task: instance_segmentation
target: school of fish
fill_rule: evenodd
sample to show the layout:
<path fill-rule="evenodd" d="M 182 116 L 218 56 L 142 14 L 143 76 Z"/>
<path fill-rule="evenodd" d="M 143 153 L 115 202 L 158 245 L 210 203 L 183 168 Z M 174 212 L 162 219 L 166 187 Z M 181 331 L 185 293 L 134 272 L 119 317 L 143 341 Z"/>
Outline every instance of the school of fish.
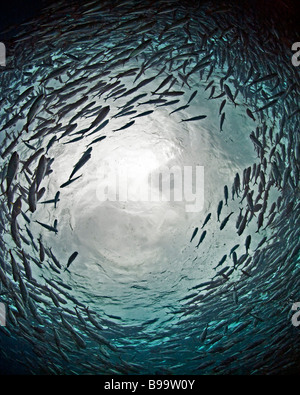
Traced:
<path fill-rule="evenodd" d="M 90 1 L 82 2 L 57 2 L 45 8 L 39 17 L 3 32 L 10 50 L 6 68 L 1 68 L 0 157 L 1 191 L 0 206 L 0 299 L 7 307 L 7 326 L 0 326 L 0 357 L 27 374 L 278 374 L 299 370 L 300 356 L 299 329 L 291 325 L 291 305 L 300 300 L 299 235 L 300 231 L 299 168 L 300 151 L 299 68 L 292 66 L 290 47 L 282 37 L 290 37 L 290 32 L 275 9 L 265 18 L 262 10 L 243 8 L 243 2 L 186 1 Z M 45 241 L 45 232 L 64 243 L 62 224 L 54 212 L 64 201 L 65 191 L 83 184 L 87 164 L 96 161 L 95 148 L 115 138 L 122 140 L 132 128 L 141 127 L 163 110 L 188 134 L 189 127 L 208 126 L 212 118 L 193 106 L 196 100 L 212 102 L 216 107 L 214 118 L 218 125 L 210 132 L 223 137 L 236 153 L 241 149 L 230 140 L 229 115 L 237 111 L 254 126 L 244 137 L 257 157 L 252 164 L 237 170 L 230 184 L 222 185 L 215 192 L 219 203 L 199 213 L 197 223 L 187 231 L 186 247 L 194 259 L 194 268 L 213 248 L 212 277 L 203 282 L 191 285 L 175 306 L 167 306 L 166 325 L 144 317 L 136 327 L 123 328 L 119 317 L 103 315 L 62 278 L 86 260 L 79 250 L 67 250 L 65 259 L 57 258 L 54 248 Z M 47 184 L 55 174 L 55 148 L 70 149 L 79 145 L 85 148 L 66 165 L 69 174 L 49 198 Z M 242 120 L 240 134 L 244 133 Z"/>

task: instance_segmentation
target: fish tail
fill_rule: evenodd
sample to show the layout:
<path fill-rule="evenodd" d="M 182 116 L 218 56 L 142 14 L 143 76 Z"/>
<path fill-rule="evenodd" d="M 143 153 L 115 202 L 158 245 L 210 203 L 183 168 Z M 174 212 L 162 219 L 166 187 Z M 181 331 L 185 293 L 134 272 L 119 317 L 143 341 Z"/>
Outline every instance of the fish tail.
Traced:
<path fill-rule="evenodd" d="M 25 130 L 27 134 L 28 132 L 28 126 L 30 126 L 26 123 L 23 127 L 21 131 L 21 133 Z"/>

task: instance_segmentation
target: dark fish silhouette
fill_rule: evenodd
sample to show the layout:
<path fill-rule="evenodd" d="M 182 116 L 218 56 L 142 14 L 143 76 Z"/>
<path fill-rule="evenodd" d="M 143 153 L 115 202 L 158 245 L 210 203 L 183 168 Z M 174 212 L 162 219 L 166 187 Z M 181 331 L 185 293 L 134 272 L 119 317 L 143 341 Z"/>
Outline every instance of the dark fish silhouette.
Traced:
<path fill-rule="evenodd" d="M 69 257 L 65 270 L 67 270 L 73 261 L 74 261 L 78 254 L 78 252 L 75 252 Z"/>

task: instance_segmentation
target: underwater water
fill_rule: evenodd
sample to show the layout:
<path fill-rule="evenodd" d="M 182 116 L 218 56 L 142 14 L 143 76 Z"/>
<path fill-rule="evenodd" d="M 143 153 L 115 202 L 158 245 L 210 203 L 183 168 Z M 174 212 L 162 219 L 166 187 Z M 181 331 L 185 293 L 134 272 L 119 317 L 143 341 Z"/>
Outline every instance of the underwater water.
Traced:
<path fill-rule="evenodd" d="M 299 288 L 299 69 L 291 62 L 293 38 L 291 4 L 278 2 L 272 11 L 261 6 L 250 8 L 243 2 L 182 2 L 161 0 L 156 2 L 122 1 L 57 2 L 45 7 L 38 16 L 2 33 L 9 37 L 6 66 L 1 68 L 1 211 L 0 300 L 6 308 L 6 326 L 0 326 L 0 367 L 4 373 L 49 374 L 282 374 L 299 371 L 299 328 L 294 323 L 292 306 L 300 301 Z M 142 188 L 149 186 L 149 175 L 172 166 L 204 169 L 200 185 L 193 177 L 190 187 L 199 191 L 199 210 L 188 210 L 186 200 L 162 199 L 159 185 L 154 188 L 155 199 L 135 199 Z M 131 167 L 128 182 L 131 199 L 101 200 L 101 191 L 114 185 L 114 179 L 106 175 L 115 168 L 122 169 Z"/>

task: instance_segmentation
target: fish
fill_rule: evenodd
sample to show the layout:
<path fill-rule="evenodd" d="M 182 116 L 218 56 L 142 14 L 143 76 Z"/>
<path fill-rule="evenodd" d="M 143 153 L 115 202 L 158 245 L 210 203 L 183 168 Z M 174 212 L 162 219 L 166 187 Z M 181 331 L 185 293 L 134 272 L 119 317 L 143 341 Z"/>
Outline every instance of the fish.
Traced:
<path fill-rule="evenodd" d="M 214 81 L 213 79 L 211 82 L 210 80 L 210 83 L 206 86 L 205 91 L 207 90 L 213 85 Z"/>
<path fill-rule="evenodd" d="M 106 120 L 103 122 L 97 127 L 96 128 L 95 130 L 88 134 L 86 135 L 89 136 L 93 134 L 97 133 L 105 127 L 109 122 L 109 120 Z M 88 129 L 89 131 L 89 128 Z"/>
<path fill-rule="evenodd" d="M 213 96 L 215 92 L 216 87 L 214 85 L 211 90 L 210 96 L 209 96 L 208 100 L 213 98 Z"/>
<path fill-rule="evenodd" d="M 157 107 L 170 106 L 178 103 L 180 100 L 177 99 L 177 100 L 170 101 L 162 104 L 157 105 Z"/>
<path fill-rule="evenodd" d="M 42 237 L 40 236 L 39 240 L 38 238 L 39 246 L 39 257 L 41 262 L 44 262 L 45 256 L 45 250 L 44 246 L 42 242 Z"/>
<path fill-rule="evenodd" d="M 224 187 L 224 193 L 225 205 L 228 206 L 228 188 L 226 184 Z"/>
<path fill-rule="evenodd" d="M 101 136 L 95 139 L 90 143 L 89 143 L 87 147 L 89 147 L 91 145 L 101 141 L 105 139 L 107 136 Z"/>
<path fill-rule="evenodd" d="M 170 90 L 159 93 L 154 93 L 152 94 L 156 94 L 160 96 L 160 97 L 163 96 L 168 96 L 173 97 L 180 96 L 184 95 L 184 92 L 182 91 L 168 91 Z"/>
<path fill-rule="evenodd" d="M 58 142 L 59 141 L 63 138 L 70 135 L 72 136 L 71 132 L 72 133 L 75 129 L 76 131 L 77 125 L 78 127 L 77 123 L 73 123 L 75 124 L 69 124 L 66 128 L 65 132 L 58 138 Z"/>
<path fill-rule="evenodd" d="M 257 226 L 258 224 L 257 229 L 255 233 L 258 233 L 260 228 L 262 227 L 264 218 L 264 213 L 262 212 L 261 211 L 258 217 Z"/>
<path fill-rule="evenodd" d="M 192 241 L 196 235 L 198 231 L 198 227 L 196 227 L 193 232 L 190 242 L 192 242 Z"/>
<path fill-rule="evenodd" d="M 70 179 L 61 185 L 60 184 L 60 188 L 64 188 L 72 183 L 78 179 L 82 177 L 82 175 L 78 176 L 70 180 Z"/>
<path fill-rule="evenodd" d="M 235 268 L 238 266 L 238 262 L 237 255 L 235 251 L 232 252 L 232 257 L 234 265 L 234 269 Z"/>
<path fill-rule="evenodd" d="M 19 155 L 15 150 L 12 154 L 7 167 L 6 178 L 6 191 L 1 195 L 6 194 L 7 194 L 12 184 L 12 183 L 16 176 L 19 168 L 19 165 L 20 159 Z"/>
<path fill-rule="evenodd" d="M 12 220 L 15 220 L 20 213 L 21 213 L 22 205 L 22 196 L 19 196 L 16 200 L 13 205 L 13 207 L 11 215 Z"/>
<path fill-rule="evenodd" d="M 91 157 L 91 154 L 89 153 L 85 155 L 83 155 L 83 156 L 76 164 L 73 169 L 70 176 L 69 177 L 69 182 L 78 171 L 79 170 L 88 162 Z M 62 186 L 61 187 L 62 189 Z"/>
<path fill-rule="evenodd" d="M 172 80 L 173 76 L 172 74 L 171 74 L 167 76 L 161 83 L 156 90 L 151 93 L 154 94 L 161 89 L 166 85 Z"/>
<path fill-rule="evenodd" d="M 228 272 L 225 276 L 225 274 L 229 268 L 229 266 L 227 266 L 217 272 L 215 276 L 213 278 L 220 276 L 221 276 L 227 280 L 229 279 L 228 274 Z M 233 272 L 233 269 L 232 270 Z"/>
<path fill-rule="evenodd" d="M 204 230 L 201 235 L 198 243 L 196 247 L 197 249 L 199 246 L 203 241 L 207 233 L 207 232 L 208 231 Z"/>
<path fill-rule="evenodd" d="M 9 253 L 11 258 L 11 263 L 13 278 L 15 282 L 17 282 L 19 278 L 20 274 L 20 270 L 18 265 L 13 254 L 11 249 L 9 249 Z"/>
<path fill-rule="evenodd" d="M 194 99 L 198 92 L 198 90 L 195 90 L 191 95 L 188 101 L 187 100 L 187 105 L 189 105 L 193 99 Z"/>
<path fill-rule="evenodd" d="M 252 193 L 248 192 L 247 195 L 247 200 L 248 206 L 250 211 L 253 212 L 254 210 L 254 206 L 252 197 Z"/>
<path fill-rule="evenodd" d="M 36 181 L 34 180 L 30 186 L 29 188 L 28 197 L 28 201 L 29 209 L 33 214 L 36 210 L 37 204 L 37 190 Z"/>
<path fill-rule="evenodd" d="M 208 60 L 207 62 L 200 62 L 187 74 L 187 78 L 191 75 L 197 71 L 199 71 L 205 68 L 211 64 Z"/>
<path fill-rule="evenodd" d="M 145 50 L 146 47 L 150 44 L 152 40 L 150 39 L 143 41 L 138 47 L 137 47 L 130 52 L 129 57 L 129 58 L 134 57 L 138 55 Z"/>
<path fill-rule="evenodd" d="M 201 228 L 202 230 L 206 224 L 207 224 L 211 217 L 211 213 L 209 213 L 206 217 L 204 222 Z"/>
<path fill-rule="evenodd" d="M 28 170 L 29 167 L 32 162 L 37 158 L 44 152 L 44 148 L 41 148 L 38 150 L 32 155 L 24 162 L 21 163 L 23 163 L 23 167 L 22 167 L 21 171 Z"/>
<path fill-rule="evenodd" d="M 88 130 L 94 129 L 96 127 L 101 123 L 102 123 L 108 114 L 110 110 L 110 106 L 106 106 L 102 108 L 97 116 L 91 124 Z"/>
<path fill-rule="evenodd" d="M 135 110 L 132 110 L 130 111 L 126 111 L 121 113 L 120 115 L 116 116 L 116 118 L 119 117 L 127 116 L 135 114 L 139 111 Z"/>
<path fill-rule="evenodd" d="M 127 108 L 129 107 L 137 101 L 145 97 L 146 95 L 147 97 L 147 93 L 143 93 L 138 95 L 137 96 L 130 100 L 123 106 L 120 108 Z"/>
<path fill-rule="evenodd" d="M 253 251 L 255 251 L 259 250 L 262 245 L 267 241 L 267 236 L 264 236 L 257 246 L 255 250 Z"/>
<path fill-rule="evenodd" d="M 53 262 L 56 266 L 58 269 L 62 269 L 62 267 L 58 260 L 53 253 L 51 249 L 51 247 L 49 250 L 51 258 Z"/>
<path fill-rule="evenodd" d="M 271 74 L 255 79 L 248 85 L 251 86 L 260 82 L 262 82 L 267 81 L 276 77 L 278 77 L 278 74 L 276 73 L 271 73 Z"/>
<path fill-rule="evenodd" d="M 184 122 L 195 121 L 204 119 L 208 116 L 204 115 L 199 115 L 201 116 L 197 116 L 186 119 L 182 119 L 181 122 Z"/>
<path fill-rule="evenodd" d="M 135 120 L 133 120 L 129 122 L 123 126 L 117 129 L 114 129 L 113 132 L 114 132 L 126 129 L 133 125 L 135 122 Z"/>
<path fill-rule="evenodd" d="M 22 260 L 25 271 L 25 274 L 28 280 L 31 281 L 32 281 L 32 272 L 30 263 L 23 249 L 21 250 L 22 256 Z"/>
<path fill-rule="evenodd" d="M 6 287 L 4 288 L 8 288 L 8 280 L 5 274 L 5 273 L 1 267 L 0 265 L 0 277 L 1 283 Z M 1 311 L 1 315 L 3 314 Z"/>
<path fill-rule="evenodd" d="M 227 96 L 230 100 L 235 106 L 236 108 L 237 104 L 234 99 L 233 95 L 228 85 L 226 84 L 224 84 L 224 90 Z"/>
<path fill-rule="evenodd" d="M 248 235 L 245 242 L 246 253 L 248 254 L 249 246 L 250 248 L 251 239 L 251 235 Z"/>
<path fill-rule="evenodd" d="M 67 270 L 73 261 L 74 261 L 78 254 L 78 252 L 75 252 L 69 257 L 65 270 Z"/>
<path fill-rule="evenodd" d="M 24 304 L 26 305 L 28 300 L 29 294 L 27 288 L 24 283 L 21 276 L 19 276 L 18 279 L 20 290 L 23 300 Z"/>
<path fill-rule="evenodd" d="M 149 110 L 147 111 L 146 111 L 135 116 L 130 118 L 130 119 L 134 119 L 135 118 L 144 116 L 149 115 L 155 111 L 153 110 Z"/>
<path fill-rule="evenodd" d="M 54 208 L 58 207 L 57 206 L 58 201 L 60 201 L 59 197 L 60 195 L 60 191 L 58 191 L 55 196 L 54 199 L 52 199 L 45 201 L 39 203 L 44 204 L 54 203 Z"/>
<path fill-rule="evenodd" d="M 225 112 L 223 112 L 221 116 L 220 123 L 220 131 L 223 131 L 223 126 L 225 119 Z"/>
<path fill-rule="evenodd" d="M 232 334 L 235 334 L 242 331 L 244 329 L 248 327 L 251 323 L 251 321 L 250 320 L 243 322 L 238 325 L 233 329 Z"/>
<path fill-rule="evenodd" d="M 22 140 L 23 142 L 29 149 L 34 150 L 35 150 L 35 147 L 24 140 Z"/>
<path fill-rule="evenodd" d="M 240 191 L 240 178 L 238 173 L 236 173 L 234 181 L 235 191 L 236 189 L 237 196 L 239 196 L 238 194 Z"/>
<path fill-rule="evenodd" d="M 59 67 L 51 71 L 47 76 L 42 79 L 41 79 L 40 83 L 43 83 L 49 80 L 50 79 L 60 76 L 64 71 L 68 70 L 69 66 L 69 64 L 68 64 L 61 67 Z"/>
<path fill-rule="evenodd" d="M 208 326 L 208 325 L 207 323 L 203 331 L 200 336 L 200 341 L 203 343 L 205 340 L 207 336 Z"/>
<path fill-rule="evenodd" d="M 95 328 L 100 330 L 104 329 L 102 327 L 98 322 L 93 316 L 89 310 L 89 308 L 85 308 L 85 310 L 88 316 L 89 321 L 92 323 Z"/>
<path fill-rule="evenodd" d="M 227 258 L 227 257 L 226 253 L 221 259 L 217 265 L 218 266 L 214 267 L 214 271 L 215 270 L 224 263 Z"/>
<path fill-rule="evenodd" d="M 39 186 L 45 175 L 47 168 L 47 160 L 44 154 L 40 158 L 37 169 L 36 170 L 36 175 L 34 181 L 36 186 L 36 190 L 38 190 Z"/>
<path fill-rule="evenodd" d="M 256 146 L 262 151 L 264 150 L 262 145 L 260 141 L 256 138 L 254 134 L 252 134 L 254 133 L 250 134 L 250 138 L 253 142 L 255 145 Z"/>
<path fill-rule="evenodd" d="M 13 139 L 13 140 L 8 146 L 2 154 L 1 152 L 1 157 L 4 159 L 17 145 L 19 142 L 19 138 L 21 137 L 22 133 L 21 131 L 17 136 L 17 137 Z"/>
<path fill-rule="evenodd" d="M 169 115 L 170 115 L 178 111 L 184 110 L 185 109 L 189 107 L 189 105 L 185 105 L 183 106 L 182 106 L 176 109 L 169 113 Z"/>
<path fill-rule="evenodd" d="M 257 109 L 255 112 L 261 112 L 275 105 L 278 101 L 278 99 L 276 99 L 272 100 L 272 101 Z"/>
<path fill-rule="evenodd" d="M 231 257 L 231 256 L 235 250 L 239 247 L 239 244 L 236 244 L 230 251 L 229 257 Z"/>
<path fill-rule="evenodd" d="M 138 102 L 137 107 L 141 105 L 151 104 L 155 104 L 164 103 L 168 100 L 159 98 L 157 99 L 149 100 L 145 102 Z M 134 107 L 133 105 L 132 107 Z"/>
<path fill-rule="evenodd" d="M 277 205 L 276 202 L 273 202 L 269 211 L 268 214 L 267 218 L 273 213 Z"/>
<path fill-rule="evenodd" d="M 220 215 L 222 210 L 223 204 L 223 200 L 221 200 L 218 205 L 217 212 L 217 221 L 220 222 Z"/>
<path fill-rule="evenodd" d="M 242 219 L 238 228 L 238 231 L 237 232 L 239 236 L 242 234 L 246 226 L 248 214 L 248 210 Z"/>
<path fill-rule="evenodd" d="M 250 109 L 247 108 L 246 111 L 247 115 L 254 121 L 256 121 L 256 120 L 253 114 Z"/>
<path fill-rule="evenodd" d="M 43 223 L 39 221 L 35 220 L 34 222 L 35 222 L 39 224 L 45 228 L 46 229 L 50 231 L 55 233 L 56 235 L 58 232 L 58 230 L 53 226 Z"/>
<path fill-rule="evenodd" d="M 219 112 L 219 114 L 220 116 L 226 103 L 226 99 L 224 99 L 221 104 L 220 107 Z M 225 115 L 224 116 L 225 118 Z"/>
<path fill-rule="evenodd" d="M 222 230 L 226 225 L 230 217 L 234 212 L 231 212 L 222 222 L 220 226 L 220 230 Z"/>
<path fill-rule="evenodd" d="M 132 76 L 136 75 L 136 72 L 140 69 L 136 68 L 130 68 L 132 69 L 121 71 L 123 72 L 120 72 L 115 76 L 108 77 L 111 79 L 115 78 L 118 79 L 123 78 L 129 76 L 129 77 Z"/>
<path fill-rule="evenodd" d="M 25 130 L 28 134 L 28 130 L 30 123 L 31 123 L 38 112 L 41 106 L 45 96 L 44 93 L 42 93 L 38 95 L 33 102 L 27 115 L 27 120 L 23 128 L 23 130 Z"/>

